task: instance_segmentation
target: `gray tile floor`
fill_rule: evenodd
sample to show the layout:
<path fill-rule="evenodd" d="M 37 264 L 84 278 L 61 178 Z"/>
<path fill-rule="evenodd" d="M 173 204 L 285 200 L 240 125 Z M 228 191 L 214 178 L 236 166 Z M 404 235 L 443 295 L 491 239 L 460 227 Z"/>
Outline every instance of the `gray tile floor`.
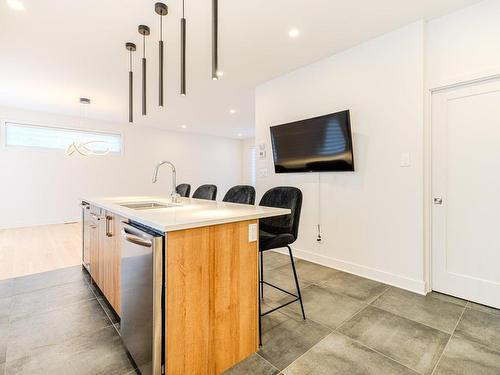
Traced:
<path fill-rule="evenodd" d="M 136 373 L 128 357 L 117 331 L 117 317 L 110 310 L 97 289 L 90 285 L 88 276 L 79 266 L 0 282 L 0 375 L 43 374 L 65 375 L 96 374 L 110 374 L 123 375 Z"/>
<path fill-rule="evenodd" d="M 296 264 L 301 284 L 307 319 L 303 321 L 297 303 L 266 316 L 263 323 L 263 346 L 259 353 L 227 371 L 225 375 L 253 374 L 269 375 L 274 374 L 296 375 L 375 374 L 385 375 L 396 374 L 446 375 L 451 374 L 500 375 L 500 311 L 470 302 L 434 292 L 425 297 L 356 276 L 303 261 L 299 259 Z M 295 291 L 288 257 L 275 252 L 265 253 L 265 280 Z M 267 286 L 264 291 L 265 304 L 269 309 L 288 300 L 283 294 Z"/>
<path fill-rule="evenodd" d="M 258 375 L 284 374 L 289 375 L 318 374 L 434 374 L 438 375 L 457 374 L 500 374 L 500 311 L 437 293 L 424 297 L 376 282 L 300 260 L 296 264 L 303 291 L 307 320 L 303 322 L 297 303 L 265 317 L 263 321 L 263 346 L 259 352 L 226 372 L 225 375 L 253 374 Z M 0 282 L 0 374 L 112 374 L 123 375 L 136 373 L 118 336 L 119 322 L 98 291 L 89 282 L 88 276 L 78 266 L 66 269 Z M 294 284 L 288 257 L 269 251 L 265 256 L 265 279 L 294 292 Z M 290 298 L 265 286 L 265 308 L 270 308 Z"/>

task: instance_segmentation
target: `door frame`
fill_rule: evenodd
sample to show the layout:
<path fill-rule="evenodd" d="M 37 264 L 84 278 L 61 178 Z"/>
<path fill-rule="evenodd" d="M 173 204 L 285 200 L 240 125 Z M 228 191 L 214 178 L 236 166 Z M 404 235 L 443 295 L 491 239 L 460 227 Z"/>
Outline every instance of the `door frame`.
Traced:
<path fill-rule="evenodd" d="M 424 270 L 425 294 L 432 292 L 432 210 L 433 206 L 432 199 L 432 126 L 432 101 L 433 95 L 442 91 L 496 79 L 500 79 L 500 67 L 493 70 L 445 81 L 431 83 L 425 88 L 424 97 L 424 127 L 423 132 L 424 140 L 423 144 L 424 148 L 423 159 L 424 205 L 424 231 L 423 235 L 424 251 Z"/>

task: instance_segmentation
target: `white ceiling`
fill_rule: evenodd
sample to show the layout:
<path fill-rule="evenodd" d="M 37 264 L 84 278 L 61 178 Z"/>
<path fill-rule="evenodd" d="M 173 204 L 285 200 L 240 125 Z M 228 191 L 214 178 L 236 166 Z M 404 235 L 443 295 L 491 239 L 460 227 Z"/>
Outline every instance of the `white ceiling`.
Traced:
<path fill-rule="evenodd" d="M 165 1 L 169 7 L 165 31 L 166 49 L 166 107 L 160 110 L 157 105 L 157 63 L 158 17 L 154 11 L 154 0 L 21 0 L 27 10 L 21 12 L 12 10 L 5 0 L 0 0 L 0 106 L 16 107 L 77 116 L 83 112 L 77 99 L 83 95 L 93 99 L 86 115 L 95 119 L 126 122 L 128 112 L 127 53 L 123 44 L 128 41 L 136 42 L 138 50 L 135 55 L 135 126 L 149 126 L 233 137 L 252 135 L 254 124 L 254 92 L 256 85 L 374 37 L 422 18 L 429 19 L 477 2 L 476 0 L 220 0 L 220 68 L 225 74 L 218 82 L 211 81 L 211 0 L 185 0 L 188 29 L 187 72 L 188 96 L 179 96 L 179 24 L 181 0 Z M 148 117 L 140 117 L 140 37 L 136 30 L 139 23 L 151 26 L 148 48 Z M 287 30 L 296 26 L 302 34 L 296 39 L 289 39 Z M 231 108 L 238 110 L 235 114 L 228 113 Z"/>

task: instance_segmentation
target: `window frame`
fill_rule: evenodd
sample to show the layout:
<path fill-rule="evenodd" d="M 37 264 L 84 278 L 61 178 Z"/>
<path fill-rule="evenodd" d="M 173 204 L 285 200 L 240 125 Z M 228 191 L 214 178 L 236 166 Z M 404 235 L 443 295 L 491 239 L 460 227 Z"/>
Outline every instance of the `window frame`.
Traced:
<path fill-rule="evenodd" d="M 22 127 L 35 128 L 41 128 L 72 132 L 112 136 L 119 136 L 121 139 L 121 149 L 118 153 L 112 151 L 104 156 L 122 156 L 124 152 L 125 137 L 122 131 L 105 131 L 88 128 L 84 128 L 63 126 L 27 121 L 19 121 L 6 119 L 1 121 L 1 127 L 0 131 L 1 143 L 2 148 L 6 150 L 19 150 L 42 151 L 58 153 L 63 153 L 64 155 L 65 150 L 60 148 L 37 146 L 31 146 L 11 145 L 7 144 L 7 129 L 8 125 L 17 125 Z"/>

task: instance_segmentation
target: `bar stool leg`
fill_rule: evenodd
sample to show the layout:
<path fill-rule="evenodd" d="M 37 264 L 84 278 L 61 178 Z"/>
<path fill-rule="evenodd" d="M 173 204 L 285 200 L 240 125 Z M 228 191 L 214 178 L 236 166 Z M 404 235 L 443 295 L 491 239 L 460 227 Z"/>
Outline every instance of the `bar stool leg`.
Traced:
<path fill-rule="evenodd" d="M 295 280 L 297 290 L 297 294 L 299 299 L 302 312 L 302 314 L 304 321 L 306 318 L 303 303 L 298 279 L 295 266 L 294 261 L 293 255 L 290 246 L 287 246 L 288 248 L 291 260 L 291 263 Z"/>
<path fill-rule="evenodd" d="M 259 346 L 262 347 L 262 311 L 261 302 L 262 304 L 261 297 L 261 290 L 259 286 L 259 303 L 258 310 L 259 316 Z"/>
<path fill-rule="evenodd" d="M 263 288 L 263 253 L 261 250 L 259 253 L 260 259 L 259 290 L 259 346 L 262 346 L 262 310 Z"/>
<path fill-rule="evenodd" d="M 260 289 L 260 297 L 263 301 L 264 295 L 264 272 L 263 265 L 264 267 L 263 260 L 263 251 L 258 252 L 260 253 L 260 279 L 259 283 Z"/>

